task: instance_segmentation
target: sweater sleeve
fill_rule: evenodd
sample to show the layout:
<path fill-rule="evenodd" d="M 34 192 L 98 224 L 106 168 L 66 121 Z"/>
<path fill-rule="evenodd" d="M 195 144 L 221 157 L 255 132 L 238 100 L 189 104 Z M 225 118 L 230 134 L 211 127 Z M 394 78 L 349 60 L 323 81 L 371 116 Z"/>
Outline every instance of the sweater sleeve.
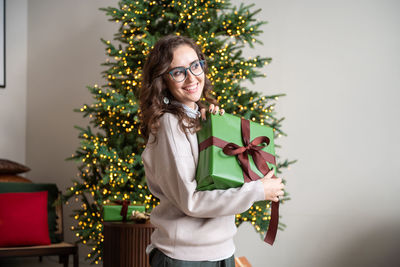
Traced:
<path fill-rule="evenodd" d="M 175 206 L 187 215 L 194 217 L 209 218 L 228 215 L 232 215 L 244 212 L 256 201 L 264 200 L 264 192 L 262 183 L 259 180 L 246 183 L 242 187 L 224 190 L 196 191 L 197 183 L 195 179 L 196 171 L 196 163 L 192 153 L 190 143 L 186 135 L 180 128 L 176 117 L 171 114 L 165 114 L 160 121 L 161 124 L 157 134 L 157 142 L 152 146 L 151 151 L 153 161 L 147 169 L 151 170 L 151 182 L 156 183 L 161 191 L 160 199 L 166 198 Z"/>

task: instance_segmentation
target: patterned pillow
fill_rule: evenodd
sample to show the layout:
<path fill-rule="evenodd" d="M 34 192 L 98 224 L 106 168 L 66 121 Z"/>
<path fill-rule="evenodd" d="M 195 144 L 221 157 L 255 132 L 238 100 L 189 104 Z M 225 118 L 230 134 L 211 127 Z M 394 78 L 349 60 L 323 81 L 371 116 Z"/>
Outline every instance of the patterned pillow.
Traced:
<path fill-rule="evenodd" d="M 22 173 L 30 171 L 30 168 L 21 164 L 8 160 L 4 159 L 0 159 L 0 174 L 15 174 Z"/>

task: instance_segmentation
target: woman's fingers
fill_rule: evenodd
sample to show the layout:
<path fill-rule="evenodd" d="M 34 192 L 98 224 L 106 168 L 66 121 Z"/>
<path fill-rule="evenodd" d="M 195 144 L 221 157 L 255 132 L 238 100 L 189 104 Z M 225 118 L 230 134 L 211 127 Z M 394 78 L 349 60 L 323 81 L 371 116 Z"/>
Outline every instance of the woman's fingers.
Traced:
<path fill-rule="evenodd" d="M 276 197 L 273 198 L 272 201 L 277 202 L 279 202 L 280 197 L 283 197 L 284 195 L 284 191 L 280 190 L 282 191 L 279 191 L 277 192 Z"/>
<path fill-rule="evenodd" d="M 210 104 L 209 108 L 209 112 L 216 115 L 216 114 L 220 113 L 218 114 L 222 115 L 226 112 L 225 111 L 224 109 L 220 109 L 220 107 L 213 104 Z"/>
<path fill-rule="evenodd" d="M 285 186 L 282 181 L 282 178 L 276 177 L 273 180 L 272 177 L 273 177 L 275 172 L 272 168 L 262 179 L 260 179 L 262 183 L 264 188 L 265 198 L 266 200 L 270 200 L 276 202 L 278 202 L 280 198 L 284 196 L 284 186 Z"/>
<path fill-rule="evenodd" d="M 206 120 L 206 109 L 205 108 L 201 108 L 201 110 L 200 111 L 202 120 Z"/>
<path fill-rule="evenodd" d="M 214 110 L 213 111 L 214 116 L 215 115 L 218 114 L 219 110 L 219 106 L 215 106 Z"/>
<path fill-rule="evenodd" d="M 213 114 L 218 114 L 222 115 L 226 112 L 225 111 L 224 109 L 220 109 L 219 106 L 215 106 L 214 104 L 210 104 L 209 108 L 209 112 Z M 206 110 L 205 108 L 201 108 L 200 110 L 201 118 L 202 120 L 206 120 Z"/>
<path fill-rule="evenodd" d="M 214 107 L 215 107 L 214 104 L 210 104 L 209 108 L 209 112 L 212 113 L 213 113 Z"/>
<path fill-rule="evenodd" d="M 274 174 L 274 169 L 270 170 L 264 177 L 264 178 L 271 179 Z"/>

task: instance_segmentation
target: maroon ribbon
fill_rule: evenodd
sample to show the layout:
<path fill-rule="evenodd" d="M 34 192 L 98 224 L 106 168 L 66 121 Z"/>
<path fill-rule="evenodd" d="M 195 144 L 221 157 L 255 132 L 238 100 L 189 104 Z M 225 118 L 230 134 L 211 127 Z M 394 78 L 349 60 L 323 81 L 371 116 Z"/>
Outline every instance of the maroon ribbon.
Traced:
<path fill-rule="evenodd" d="M 115 200 L 114 202 L 117 204 L 122 205 L 121 211 L 120 214 L 123 218 L 123 221 L 126 221 L 127 219 L 128 205 L 129 207 L 130 201 L 126 200 Z"/>
<path fill-rule="evenodd" d="M 266 162 L 269 162 L 276 165 L 275 157 L 271 154 L 260 150 L 269 145 L 270 139 L 266 136 L 259 136 L 250 141 L 250 122 L 242 118 L 241 121 L 241 127 L 242 139 L 244 146 L 240 146 L 234 143 L 229 143 L 223 140 L 213 136 L 210 137 L 199 144 L 199 151 L 201 151 L 212 145 L 222 148 L 224 153 L 231 156 L 236 156 L 242 169 L 245 182 L 255 181 L 261 178 L 255 172 L 251 170 L 248 155 L 251 155 L 258 170 L 265 176 L 270 170 Z M 267 233 L 264 241 L 271 245 L 273 244 L 277 233 L 279 214 L 279 202 L 272 202 L 271 211 L 271 217 Z M 266 146 L 262 146 L 263 143 L 266 143 Z M 276 179 L 276 176 L 272 177 Z"/>

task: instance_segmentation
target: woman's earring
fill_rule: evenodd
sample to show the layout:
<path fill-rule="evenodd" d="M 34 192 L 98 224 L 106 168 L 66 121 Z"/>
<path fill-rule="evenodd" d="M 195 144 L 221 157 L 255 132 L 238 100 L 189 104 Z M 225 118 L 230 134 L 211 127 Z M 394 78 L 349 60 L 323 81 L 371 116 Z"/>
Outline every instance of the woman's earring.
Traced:
<path fill-rule="evenodd" d="M 166 96 L 163 98 L 163 102 L 168 105 L 170 102 L 170 101 Z"/>

